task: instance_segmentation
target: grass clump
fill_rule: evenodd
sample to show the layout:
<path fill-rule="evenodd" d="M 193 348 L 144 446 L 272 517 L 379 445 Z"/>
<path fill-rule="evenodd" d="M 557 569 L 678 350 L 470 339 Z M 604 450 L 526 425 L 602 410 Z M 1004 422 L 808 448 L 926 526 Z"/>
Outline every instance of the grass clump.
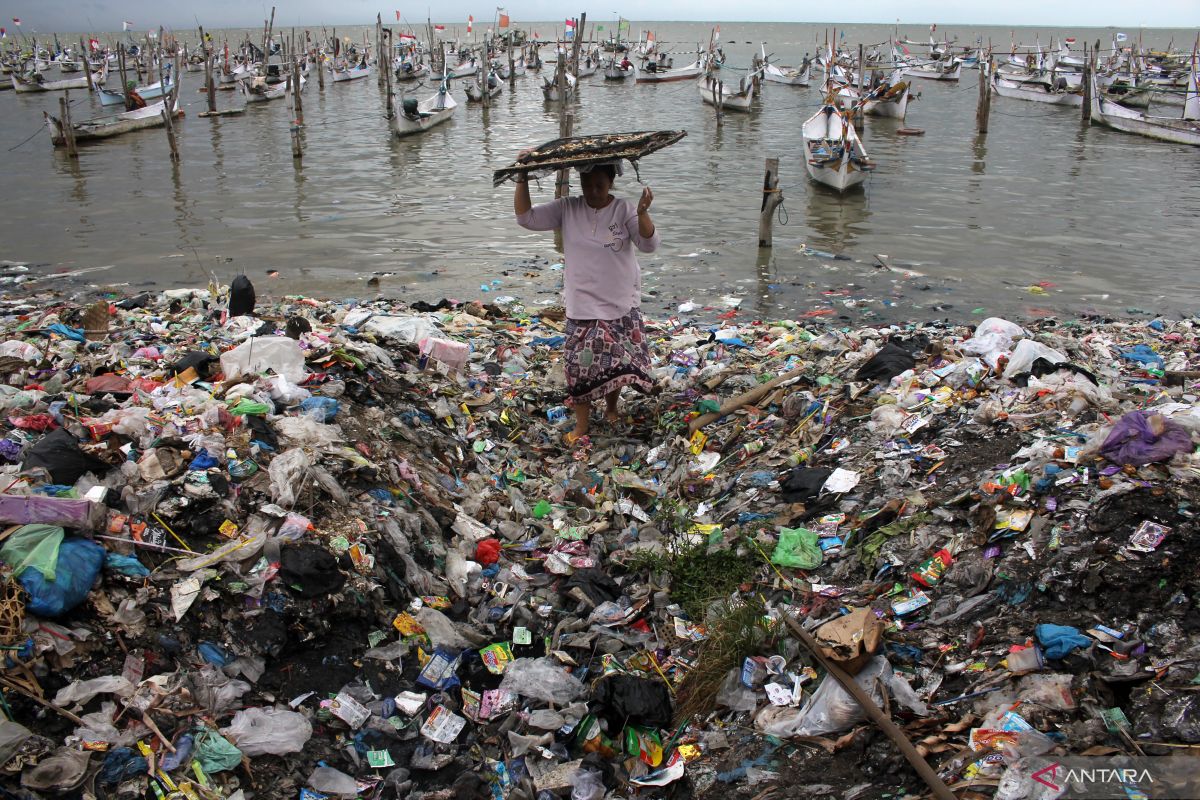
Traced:
<path fill-rule="evenodd" d="M 766 617 L 766 609 L 761 600 L 753 599 L 747 602 L 723 604 L 714 610 L 705 621 L 708 637 L 701 645 L 695 663 L 678 688 L 676 699 L 676 724 L 688 719 L 705 716 L 715 708 L 718 691 L 730 670 L 740 667 L 746 657 L 764 652 L 777 642 L 780 624 Z"/>

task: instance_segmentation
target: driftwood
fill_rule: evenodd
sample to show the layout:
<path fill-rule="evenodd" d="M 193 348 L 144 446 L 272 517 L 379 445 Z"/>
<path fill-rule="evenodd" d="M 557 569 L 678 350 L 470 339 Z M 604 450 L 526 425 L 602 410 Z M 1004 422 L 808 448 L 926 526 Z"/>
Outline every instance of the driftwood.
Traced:
<path fill-rule="evenodd" d="M 801 366 L 764 384 L 747 391 L 727 401 L 718 411 L 705 414 L 693 420 L 689 425 L 689 436 L 699 429 L 747 405 L 755 403 L 781 384 L 801 376 L 807 367 Z"/>
<path fill-rule="evenodd" d="M 955 795 L 920 754 L 904 732 L 876 705 L 868 694 L 855 681 L 834 662 L 827 658 L 814 638 L 789 614 L 783 614 L 783 620 L 788 627 L 812 654 L 819 664 L 845 688 L 863 708 L 869 718 L 890 738 L 930 789 L 933 796 L 939 800 L 957 800 Z"/>

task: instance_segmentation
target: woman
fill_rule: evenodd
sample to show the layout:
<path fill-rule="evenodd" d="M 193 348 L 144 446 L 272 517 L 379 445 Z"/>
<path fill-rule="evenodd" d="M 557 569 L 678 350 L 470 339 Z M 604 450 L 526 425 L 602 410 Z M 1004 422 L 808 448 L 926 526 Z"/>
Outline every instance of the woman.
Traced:
<path fill-rule="evenodd" d="M 636 207 L 610 193 L 615 177 L 622 172 L 619 161 L 580 167 L 581 196 L 570 196 L 532 207 L 526 179 L 518 177 L 513 203 L 519 225 L 529 230 L 542 231 L 561 229 L 565 253 L 564 290 L 567 320 L 565 354 L 568 400 L 575 413 L 575 428 L 564 437 L 569 446 L 588 434 L 592 404 L 604 397 L 606 421 L 618 422 L 617 402 L 621 388 L 628 385 L 646 393 L 653 387 L 649 377 L 649 353 L 639 308 L 641 280 L 640 271 L 633 249 L 648 253 L 656 250 L 660 241 L 649 211 L 654 195 L 646 186 Z"/>

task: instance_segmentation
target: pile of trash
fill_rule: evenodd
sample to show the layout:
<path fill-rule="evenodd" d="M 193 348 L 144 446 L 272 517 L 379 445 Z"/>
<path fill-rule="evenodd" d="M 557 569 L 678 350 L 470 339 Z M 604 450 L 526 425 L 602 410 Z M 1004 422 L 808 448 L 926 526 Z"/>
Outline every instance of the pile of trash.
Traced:
<path fill-rule="evenodd" d="M 1070 754 L 1109 759 L 1176 752 L 1200 744 L 1195 549 L 1198 321 L 929 324 L 857 329 L 698 316 L 650 322 L 656 394 L 626 397 L 625 418 L 566 448 L 561 313 L 512 304 L 321 301 L 299 296 L 259 305 L 243 277 L 231 287 L 57 301 L 6 299 L 0 302 L 0 481 L 0 650 L 0 784 L 11 797 L 357 798 L 600 798 L 608 796 L 825 796 L 1057 796 L 1031 777 L 1041 757 Z"/>

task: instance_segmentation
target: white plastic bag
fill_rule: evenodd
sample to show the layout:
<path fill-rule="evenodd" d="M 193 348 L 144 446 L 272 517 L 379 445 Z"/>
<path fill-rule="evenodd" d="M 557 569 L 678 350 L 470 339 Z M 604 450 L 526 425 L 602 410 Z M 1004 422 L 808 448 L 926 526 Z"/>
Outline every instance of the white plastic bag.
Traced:
<path fill-rule="evenodd" d="M 305 473 L 311 464 L 309 458 L 303 450 L 295 448 L 276 457 L 271 463 L 268 469 L 271 485 L 272 498 L 283 507 L 289 508 L 294 504 Z"/>
<path fill-rule="evenodd" d="M 358 792 L 357 779 L 332 767 L 319 766 L 313 770 L 307 781 L 307 787 L 323 794 L 357 796 Z"/>
<path fill-rule="evenodd" d="M 238 346 L 222 354 L 220 359 L 222 370 L 227 380 L 235 379 L 244 375 L 255 375 L 269 371 L 286 378 L 293 383 L 300 383 L 306 375 L 303 353 L 295 340 L 285 336 L 274 336 L 270 337 L 252 337 Z"/>
<path fill-rule="evenodd" d="M 500 688 L 523 696 L 561 705 L 565 705 L 585 693 L 585 686 L 559 663 L 549 658 L 519 658 L 510 663 L 506 669 Z"/>
<path fill-rule="evenodd" d="M 227 727 L 220 730 L 221 734 L 231 741 L 247 756 L 282 755 L 301 751 L 312 735 L 312 725 L 303 714 L 283 709 L 267 708 L 249 708 L 238 712 Z"/>
<path fill-rule="evenodd" d="M 1019 374 L 1029 371 L 1034 361 L 1040 357 L 1055 364 L 1064 362 L 1068 360 L 1065 355 L 1039 342 L 1029 339 L 1024 339 L 1017 344 L 1012 353 L 1003 376 L 1010 379 Z"/>
<path fill-rule="evenodd" d="M 426 338 L 433 338 L 438 336 L 439 332 L 435 325 L 427 318 L 416 316 L 405 316 L 377 315 L 370 318 L 361 328 L 365 332 L 407 343 L 414 343 Z"/>

